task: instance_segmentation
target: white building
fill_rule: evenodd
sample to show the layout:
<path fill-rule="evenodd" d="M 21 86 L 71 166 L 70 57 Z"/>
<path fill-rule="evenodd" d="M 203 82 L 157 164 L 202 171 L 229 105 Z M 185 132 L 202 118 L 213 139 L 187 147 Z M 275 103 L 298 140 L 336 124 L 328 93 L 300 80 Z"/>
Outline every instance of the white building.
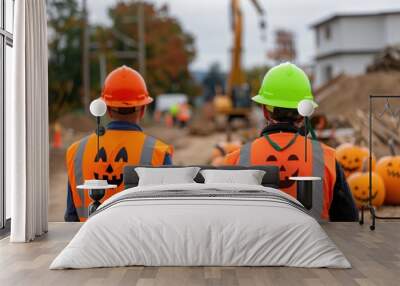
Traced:
<path fill-rule="evenodd" d="M 373 60 L 374 56 L 384 48 L 390 45 L 400 44 L 400 11 L 394 12 L 371 13 L 357 14 L 336 14 L 315 23 L 312 26 L 316 34 L 316 42 L 317 47 L 315 71 L 315 86 L 320 86 L 341 73 L 351 75 L 363 74 L 368 66 Z"/>

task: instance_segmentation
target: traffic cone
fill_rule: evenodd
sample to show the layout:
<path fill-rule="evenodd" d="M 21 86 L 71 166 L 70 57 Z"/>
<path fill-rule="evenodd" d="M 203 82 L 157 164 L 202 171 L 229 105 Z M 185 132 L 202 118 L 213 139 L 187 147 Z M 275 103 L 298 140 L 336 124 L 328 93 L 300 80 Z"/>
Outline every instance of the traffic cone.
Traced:
<path fill-rule="evenodd" d="M 53 148 L 56 149 L 61 149 L 63 145 L 62 142 L 61 125 L 59 123 L 55 123 L 54 127 L 53 142 Z"/>

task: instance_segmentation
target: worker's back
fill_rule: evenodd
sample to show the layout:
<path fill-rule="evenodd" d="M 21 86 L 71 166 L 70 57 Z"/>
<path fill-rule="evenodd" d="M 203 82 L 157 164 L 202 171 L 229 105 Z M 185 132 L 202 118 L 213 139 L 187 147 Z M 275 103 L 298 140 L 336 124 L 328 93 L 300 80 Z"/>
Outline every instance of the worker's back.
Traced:
<path fill-rule="evenodd" d="M 172 153 L 172 148 L 159 140 L 145 134 L 139 128 L 135 129 L 135 125 L 129 125 L 134 128 L 126 128 L 130 123 L 112 122 L 108 127 L 104 135 L 100 136 L 100 147 L 97 154 L 97 137 L 94 133 L 86 137 L 71 145 L 68 150 L 66 159 L 68 172 L 69 184 L 72 196 L 73 202 L 80 220 L 83 221 L 87 218 L 88 206 L 91 202 L 87 191 L 83 190 L 77 190 L 77 186 L 83 184 L 85 180 L 94 179 L 107 180 L 109 184 L 113 184 L 117 185 L 117 189 L 110 189 L 106 191 L 103 201 L 118 192 L 124 190 L 123 177 L 123 169 L 125 165 L 148 165 L 157 166 L 170 163 L 166 162 L 166 158 L 170 157 Z"/>
<path fill-rule="evenodd" d="M 126 66 L 122 66 L 112 71 L 107 77 L 104 82 L 101 99 L 105 103 L 109 117 L 113 120 L 107 127 L 105 133 L 99 137 L 99 146 L 97 146 L 97 134 L 92 134 L 73 144 L 67 151 L 68 184 L 67 197 L 67 205 L 65 216 L 65 221 L 85 221 L 88 216 L 88 207 L 91 201 L 87 190 L 78 190 L 77 186 L 82 184 L 87 180 L 107 180 L 110 185 L 117 185 L 116 189 L 108 189 L 101 202 L 114 194 L 123 190 L 123 167 L 128 164 L 133 165 L 150 165 L 155 166 L 172 164 L 172 148 L 159 140 L 145 134 L 138 125 L 145 113 L 146 107 L 154 100 L 149 96 L 146 84 L 142 76 L 136 71 Z"/>
<path fill-rule="evenodd" d="M 318 105 L 314 101 L 310 82 L 305 72 L 291 63 L 284 63 L 270 69 L 265 76 L 258 94 L 251 99 L 255 102 L 261 104 L 267 126 L 262 132 L 262 136 L 254 141 L 243 146 L 240 150 L 228 155 L 225 159 L 225 164 L 244 165 L 277 165 L 280 169 L 280 181 L 281 189 L 296 198 L 296 189 L 295 182 L 290 180 L 290 177 L 303 176 L 312 176 L 319 177 L 323 180 L 315 182 L 316 186 L 313 195 L 313 205 L 311 213 L 315 219 L 329 219 L 333 221 L 356 221 L 358 217 L 358 212 L 355 206 L 353 198 L 340 166 L 336 163 L 334 150 L 316 140 L 306 139 L 300 133 L 301 122 L 305 123 L 301 129 L 308 135 L 308 131 L 315 137 L 312 129 L 308 123 L 308 118 Z M 307 142 L 307 154 L 305 148 Z"/>
<path fill-rule="evenodd" d="M 332 201 L 334 185 L 336 180 L 335 151 L 331 148 L 314 140 L 308 139 L 307 150 L 307 161 L 305 161 L 305 147 L 304 137 L 295 132 L 280 132 L 267 135 L 273 141 L 272 145 L 265 133 L 259 138 L 246 144 L 239 150 L 226 156 L 225 163 L 229 165 L 241 165 L 245 166 L 258 165 L 272 165 L 280 167 L 280 189 L 296 198 L 296 183 L 289 177 L 304 176 L 313 176 L 320 177 L 323 179 L 315 189 L 320 198 L 313 203 L 313 211 L 317 217 L 320 215 L 322 219 L 328 219 L 330 206 Z M 273 146 L 273 144 L 277 144 L 279 148 Z"/>

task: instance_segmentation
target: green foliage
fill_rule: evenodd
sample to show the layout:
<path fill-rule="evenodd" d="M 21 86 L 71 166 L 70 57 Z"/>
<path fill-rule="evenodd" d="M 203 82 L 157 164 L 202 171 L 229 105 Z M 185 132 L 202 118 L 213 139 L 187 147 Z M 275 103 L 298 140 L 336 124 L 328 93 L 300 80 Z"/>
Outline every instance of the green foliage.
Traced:
<path fill-rule="evenodd" d="M 82 101 L 82 47 L 83 15 L 77 0 L 48 0 L 47 5 L 49 36 L 49 100 L 50 120 L 53 121 L 66 112 L 83 108 Z M 158 8 L 154 5 L 145 3 L 144 8 L 145 31 L 146 67 L 147 72 L 145 79 L 151 95 L 155 96 L 162 93 L 181 92 L 190 95 L 197 95 L 200 89 L 196 84 L 189 71 L 189 65 L 193 60 L 196 54 L 193 37 L 185 31 L 177 20 L 169 15 L 167 5 Z M 138 51 L 138 26 L 137 16 L 138 2 L 120 1 L 108 10 L 112 23 L 111 27 L 99 26 L 90 27 L 90 62 L 91 94 L 93 98 L 101 95 L 100 57 L 105 57 L 107 74 L 118 66 L 127 65 L 139 71 L 138 58 L 116 56 L 116 53 Z"/>
<path fill-rule="evenodd" d="M 47 7 L 48 18 L 49 56 L 49 111 L 50 121 L 54 121 L 57 117 L 65 111 L 66 107 L 75 108 L 80 106 L 81 82 L 81 42 L 82 20 L 81 13 L 75 0 L 49 0 Z"/>
<path fill-rule="evenodd" d="M 191 95 L 198 93 L 198 89 L 189 71 L 189 65 L 193 60 L 195 56 L 194 37 L 183 30 L 181 26 L 177 20 L 169 15 L 167 5 L 157 9 L 153 4 L 144 3 L 145 32 L 146 66 L 147 71 L 145 79 L 151 94 L 155 96 L 161 93 L 181 92 Z M 142 5 L 135 2 L 119 2 L 109 10 L 109 15 L 112 21 L 112 35 L 109 39 L 115 50 L 121 51 L 132 50 L 132 48 L 125 44 L 120 37 L 115 37 L 116 32 L 123 35 L 130 35 L 137 45 L 138 33 L 138 5 Z M 125 64 L 139 70 L 137 59 L 130 60 L 113 58 L 108 66 L 108 71 L 120 65 Z"/>

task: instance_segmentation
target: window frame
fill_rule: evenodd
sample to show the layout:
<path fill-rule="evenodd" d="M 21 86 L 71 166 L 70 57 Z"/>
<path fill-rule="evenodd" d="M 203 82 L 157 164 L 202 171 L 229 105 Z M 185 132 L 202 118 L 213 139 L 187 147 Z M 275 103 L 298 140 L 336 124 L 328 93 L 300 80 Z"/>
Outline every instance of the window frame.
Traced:
<path fill-rule="evenodd" d="M 324 31 L 325 39 L 326 40 L 328 41 L 331 40 L 331 36 L 332 36 L 331 32 L 331 28 L 330 24 L 327 24 L 325 27 Z"/>
<path fill-rule="evenodd" d="M 7 219 L 6 214 L 6 204 L 5 173 L 5 103 L 6 83 L 5 79 L 7 70 L 6 69 L 6 58 L 10 55 L 6 55 L 7 46 L 13 49 L 13 34 L 6 30 L 6 17 L 11 15 L 6 15 L 6 1 L 11 1 L 13 7 L 12 12 L 14 13 L 15 0 L 0 0 L 0 11 L 1 15 L 0 28 L 0 64 L 1 62 L 0 71 L 0 143 L 0 238 L 10 232 L 10 219 Z M 14 15 L 10 16 L 14 19 Z M 15 29 L 12 27 L 12 31 Z"/>
<path fill-rule="evenodd" d="M 332 64 L 328 64 L 324 66 L 324 72 L 323 70 L 324 74 L 325 80 L 327 82 L 333 79 L 334 75 L 333 77 L 333 68 Z"/>

